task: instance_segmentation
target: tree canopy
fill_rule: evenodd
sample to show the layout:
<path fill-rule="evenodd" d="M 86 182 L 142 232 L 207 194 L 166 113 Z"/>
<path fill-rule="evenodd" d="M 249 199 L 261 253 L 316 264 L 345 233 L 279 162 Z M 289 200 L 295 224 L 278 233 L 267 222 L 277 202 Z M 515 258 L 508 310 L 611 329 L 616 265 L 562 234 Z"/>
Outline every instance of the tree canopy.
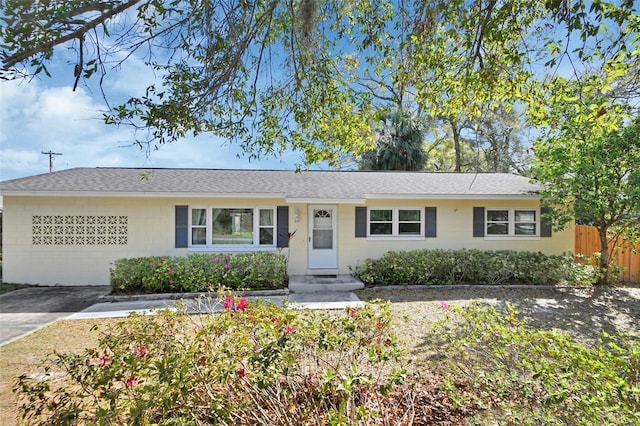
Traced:
<path fill-rule="evenodd" d="M 360 164 L 360 170 L 390 170 L 419 171 L 424 170 L 427 158 L 427 153 L 424 148 L 424 135 L 420 124 L 407 112 L 400 110 L 395 110 L 382 113 L 376 127 L 375 140 L 375 149 L 364 152 Z"/>
<path fill-rule="evenodd" d="M 554 125 L 545 103 L 546 96 L 573 96 L 558 90 L 567 80 L 579 82 L 585 90 L 599 90 L 637 100 L 640 82 L 630 74 L 638 69 L 640 21 L 634 1 L 531 0 L 215 0 L 6 0 L 2 5 L 1 54 L 3 80 L 48 73 L 47 65 L 62 48 L 71 47 L 78 53 L 72 80 L 109 77 L 108 71 L 134 56 L 142 59 L 161 79 L 148 85 L 144 95 L 110 107 L 106 122 L 133 125 L 140 143 L 160 144 L 207 132 L 237 141 L 250 156 L 278 153 L 288 148 L 303 152 L 307 163 L 322 161 L 336 164 L 344 153 L 360 153 L 374 146 L 376 112 L 393 105 L 427 116 L 459 122 L 480 116 L 482 110 L 505 105 L 522 106 L 538 125 Z M 584 70 L 593 70 L 594 80 L 578 81 Z M 615 112 L 608 104 L 595 106 L 596 111 Z M 608 96 L 608 103 L 619 103 L 615 96 Z"/>
<path fill-rule="evenodd" d="M 606 114 L 595 114 L 591 120 L 583 121 L 579 119 L 580 111 L 571 102 L 559 102 L 552 108 L 558 124 L 535 143 L 536 156 L 533 169 L 534 177 L 544 183 L 543 200 L 552 207 L 552 216 L 557 227 L 561 229 L 574 218 L 586 219 L 599 230 L 601 248 L 600 263 L 602 270 L 602 282 L 608 282 L 610 230 L 622 235 L 635 236 L 640 230 L 640 115 L 625 123 L 604 123 Z M 620 127 L 618 131 L 606 129 Z"/>

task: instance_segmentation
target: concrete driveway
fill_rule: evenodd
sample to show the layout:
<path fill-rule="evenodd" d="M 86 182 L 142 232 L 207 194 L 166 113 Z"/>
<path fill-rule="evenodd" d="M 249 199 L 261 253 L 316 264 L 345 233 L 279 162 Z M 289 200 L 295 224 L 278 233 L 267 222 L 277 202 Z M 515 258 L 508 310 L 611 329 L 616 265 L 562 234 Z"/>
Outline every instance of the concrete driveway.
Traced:
<path fill-rule="evenodd" d="M 90 306 L 101 301 L 101 297 L 109 294 L 112 289 L 108 286 L 81 286 L 75 287 L 58 286 L 54 287 L 30 287 L 17 290 L 0 295 L 0 346 L 9 343 L 59 319 L 65 318 Z"/>

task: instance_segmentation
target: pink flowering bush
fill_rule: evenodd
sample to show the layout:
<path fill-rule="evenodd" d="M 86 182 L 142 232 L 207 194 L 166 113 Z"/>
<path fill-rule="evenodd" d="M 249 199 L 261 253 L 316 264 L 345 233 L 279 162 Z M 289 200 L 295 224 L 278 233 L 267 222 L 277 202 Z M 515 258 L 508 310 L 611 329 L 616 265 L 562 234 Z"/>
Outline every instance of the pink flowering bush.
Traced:
<path fill-rule="evenodd" d="M 78 354 L 53 354 L 44 361 L 42 377 L 20 376 L 15 389 L 21 402 L 20 410 L 24 421 L 33 425 L 68 424 L 165 424 L 177 425 L 232 424 L 244 425 L 267 424 L 325 424 L 366 423 L 382 417 L 375 407 L 376 396 L 387 393 L 404 380 L 404 371 L 399 363 L 401 351 L 391 330 L 392 322 L 388 304 L 378 303 L 334 314 L 292 309 L 220 293 L 218 300 L 202 301 L 217 305 L 219 312 L 188 316 L 186 312 L 160 311 L 154 316 L 133 315 L 125 321 L 115 324 L 102 335 L 97 346 Z"/>
<path fill-rule="evenodd" d="M 287 281 L 286 263 L 284 257 L 276 253 L 262 252 L 253 253 L 221 254 L 193 254 L 181 257 L 152 257 L 121 259 L 115 261 L 110 271 L 110 283 L 115 293 L 153 293 L 176 292 L 205 292 L 212 288 L 216 289 L 222 286 L 233 289 L 277 289 L 286 287 Z"/>

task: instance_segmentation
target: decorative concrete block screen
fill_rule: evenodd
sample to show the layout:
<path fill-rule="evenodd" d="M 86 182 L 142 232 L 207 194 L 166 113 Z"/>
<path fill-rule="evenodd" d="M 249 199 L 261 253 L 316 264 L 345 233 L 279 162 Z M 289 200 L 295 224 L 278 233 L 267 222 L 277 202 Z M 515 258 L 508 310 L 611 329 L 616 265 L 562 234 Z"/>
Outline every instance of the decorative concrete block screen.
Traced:
<path fill-rule="evenodd" d="M 32 244 L 37 245 L 126 245 L 128 234 L 128 216 L 98 215 L 33 215 L 32 220 Z"/>

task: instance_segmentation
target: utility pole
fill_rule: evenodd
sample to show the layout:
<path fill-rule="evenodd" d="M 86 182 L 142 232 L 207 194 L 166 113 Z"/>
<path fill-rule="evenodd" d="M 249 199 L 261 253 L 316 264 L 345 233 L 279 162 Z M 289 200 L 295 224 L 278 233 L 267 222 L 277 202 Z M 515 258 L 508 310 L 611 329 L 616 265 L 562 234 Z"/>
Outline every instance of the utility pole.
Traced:
<path fill-rule="evenodd" d="M 61 153 L 55 153 L 50 150 L 47 152 L 42 151 L 43 156 L 44 155 L 48 155 L 49 157 L 49 172 L 51 173 L 53 170 L 53 157 L 57 155 L 64 155 Z"/>

